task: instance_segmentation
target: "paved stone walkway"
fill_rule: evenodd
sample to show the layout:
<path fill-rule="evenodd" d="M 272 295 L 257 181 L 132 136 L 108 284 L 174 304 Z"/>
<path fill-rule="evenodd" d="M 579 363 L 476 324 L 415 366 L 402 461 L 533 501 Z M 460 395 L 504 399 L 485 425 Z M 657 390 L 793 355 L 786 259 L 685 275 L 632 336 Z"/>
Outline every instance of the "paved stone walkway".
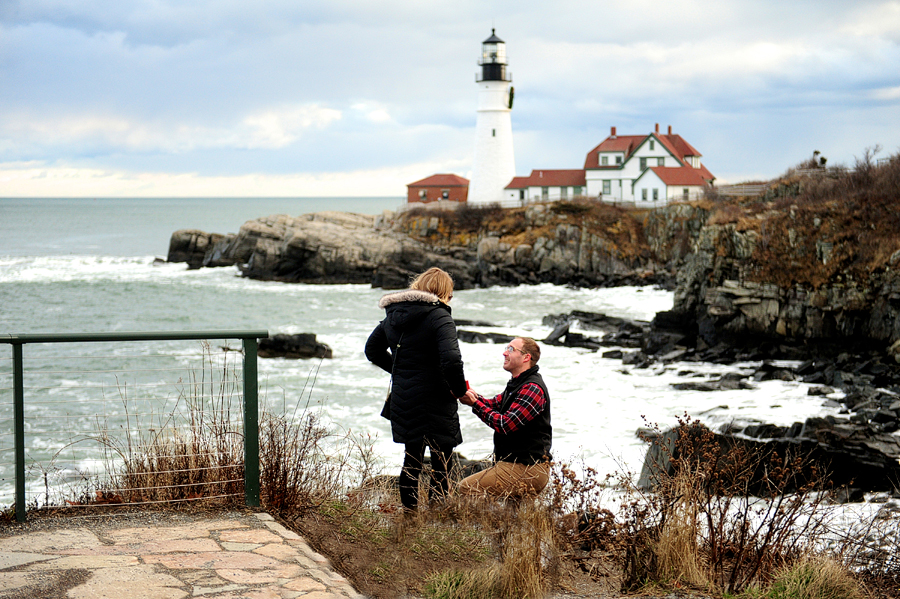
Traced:
<path fill-rule="evenodd" d="M 226 512 L 207 517 L 170 522 L 161 517 L 148 524 L 126 520 L 124 525 L 93 526 L 73 519 L 72 526 L 16 533 L 14 527 L 0 530 L 0 597 L 31 598 L 46 597 L 76 599 L 179 599 L 190 597 L 217 599 L 362 599 L 345 578 L 333 570 L 325 557 L 313 551 L 303 539 L 264 513 Z"/>

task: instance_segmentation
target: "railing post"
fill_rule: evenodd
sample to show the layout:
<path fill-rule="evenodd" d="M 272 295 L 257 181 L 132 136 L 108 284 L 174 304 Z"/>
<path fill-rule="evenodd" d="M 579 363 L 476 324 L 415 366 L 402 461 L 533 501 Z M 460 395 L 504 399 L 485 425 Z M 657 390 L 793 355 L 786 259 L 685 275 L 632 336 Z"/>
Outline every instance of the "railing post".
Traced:
<path fill-rule="evenodd" d="M 258 343 L 256 338 L 242 338 L 244 354 L 243 375 L 244 405 L 244 467 L 245 489 L 245 505 L 252 507 L 258 507 L 260 503 L 259 433 L 257 354 Z"/>
<path fill-rule="evenodd" d="M 15 442 L 15 515 L 18 522 L 26 521 L 25 476 L 25 451 L 24 428 L 24 376 L 22 344 L 16 342 L 12 345 L 13 357 L 13 390 Z"/>

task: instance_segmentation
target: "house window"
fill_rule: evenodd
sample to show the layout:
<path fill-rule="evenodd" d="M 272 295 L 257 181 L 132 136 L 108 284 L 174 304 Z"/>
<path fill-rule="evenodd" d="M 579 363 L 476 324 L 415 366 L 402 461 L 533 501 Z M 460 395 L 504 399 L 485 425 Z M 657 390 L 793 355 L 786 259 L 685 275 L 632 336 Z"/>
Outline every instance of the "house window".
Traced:
<path fill-rule="evenodd" d="M 683 197 L 684 201 L 687 201 L 689 198 L 689 189 L 687 188 L 683 188 Z"/>
<path fill-rule="evenodd" d="M 541 196 L 542 200 L 547 200 L 549 196 L 549 188 L 547 187 L 542 187 L 541 190 Z"/>
<path fill-rule="evenodd" d="M 611 194 L 611 181 L 609 180 L 603 180 L 603 194 Z"/>
<path fill-rule="evenodd" d="M 661 157 L 657 159 L 657 166 L 661 166 L 660 167 L 664 166 L 665 158 L 663 157 Z"/>
<path fill-rule="evenodd" d="M 603 156 L 602 158 L 601 156 L 601 165 L 605 166 L 608 165 L 608 158 L 607 156 Z"/>
<path fill-rule="evenodd" d="M 658 201 L 659 197 L 658 189 L 654 187 L 653 192 L 653 199 L 654 201 Z"/>
<path fill-rule="evenodd" d="M 427 199 L 427 190 L 423 189 L 419 191 L 419 197 L 422 201 L 426 201 Z"/>
<path fill-rule="evenodd" d="M 448 199 L 449 197 L 449 189 L 444 189 L 441 191 L 441 195 L 442 199 Z"/>
<path fill-rule="evenodd" d="M 643 157 L 641 158 L 640 159 L 640 170 L 646 170 L 647 166 L 647 158 Z"/>
<path fill-rule="evenodd" d="M 618 166 L 619 165 L 622 163 L 622 156 L 616 156 L 615 158 L 615 162 Z"/>
<path fill-rule="evenodd" d="M 563 186 L 560 189 L 560 198 L 563 199 L 567 198 L 567 187 Z"/>
<path fill-rule="evenodd" d="M 645 189 L 642 189 L 642 199 L 643 201 L 647 201 L 648 195 L 648 191 L 645 187 Z"/>
<path fill-rule="evenodd" d="M 581 186 L 574 186 L 573 191 L 573 195 L 576 196 L 580 196 L 584 193 Z"/>
<path fill-rule="evenodd" d="M 649 150 L 653 151 L 655 148 L 655 144 L 654 140 L 650 140 L 649 145 Z"/>
<path fill-rule="evenodd" d="M 525 200 L 526 196 L 526 190 L 524 189 L 520 189 L 519 192 L 519 199 L 521 200 Z"/>

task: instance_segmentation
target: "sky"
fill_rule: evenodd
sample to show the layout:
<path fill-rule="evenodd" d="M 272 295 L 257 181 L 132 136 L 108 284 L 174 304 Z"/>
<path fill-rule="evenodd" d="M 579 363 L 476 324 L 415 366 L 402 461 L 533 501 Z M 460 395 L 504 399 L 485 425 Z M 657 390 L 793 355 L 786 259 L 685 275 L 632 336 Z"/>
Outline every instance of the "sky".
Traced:
<path fill-rule="evenodd" d="M 616 127 L 619 135 L 641 135 L 670 126 L 701 153 L 703 163 L 722 184 L 775 178 L 819 150 L 831 165 L 851 165 L 869 149 L 881 147 L 880 158 L 900 151 L 900 0 L 804 0 L 632 1 L 344 0 L 0 0 L 0 197 L 405 196 L 407 184 L 438 172 L 471 176 L 481 43 L 495 30 L 506 43 L 516 97 L 511 115 L 517 175 L 536 169 L 583 168 L 585 155 Z"/>

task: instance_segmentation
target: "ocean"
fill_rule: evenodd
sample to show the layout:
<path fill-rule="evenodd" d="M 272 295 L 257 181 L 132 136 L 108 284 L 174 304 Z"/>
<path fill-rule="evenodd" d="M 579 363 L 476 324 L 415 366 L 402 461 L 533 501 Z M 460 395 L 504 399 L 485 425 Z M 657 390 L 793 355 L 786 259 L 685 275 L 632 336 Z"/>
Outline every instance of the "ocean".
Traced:
<path fill-rule="evenodd" d="M 246 220 L 279 213 L 296 215 L 326 210 L 376 214 L 399 207 L 403 198 L 0 199 L 0 334 L 261 329 L 274 333 L 312 333 L 333 349 L 333 360 L 259 359 L 261 399 L 267 405 L 293 410 L 298 406 L 317 410 L 330 426 L 372 439 L 383 469 L 390 472 L 399 468 L 402 446 L 392 443 L 388 423 L 379 416 L 389 376 L 366 361 L 363 350 L 367 336 L 384 314 L 376 305 L 384 291 L 365 285 L 312 285 L 254 281 L 242 277 L 235 268 L 188 270 L 185 264 L 158 263 L 155 258 L 165 258 L 172 232 L 189 228 L 221 233 L 235 232 Z M 684 414 L 715 426 L 730 421 L 761 421 L 782 425 L 837 412 L 823 406 L 823 398 L 809 396 L 807 383 L 778 381 L 755 382 L 753 389 L 711 392 L 674 390 L 673 383 L 717 377 L 727 372 L 748 371 L 758 364 L 721 365 L 679 362 L 639 369 L 584 349 L 544 346 L 540 366 L 552 397 L 555 459 L 601 473 L 639 472 L 645 448 L 635 431 L 650 425 L 670 427 Z M 544 284 L 456 291 L 452 303 L 454 318 L 490 322 L 492 327 L 464 328 L 544 339 L 552 329 L 542 323 L 545 316 L 581 310 L 646 321 L 672 306 L 672 292 L 649 287 L 580 289 Z M 502 345 L 460 343 L 470 386 L 484 394 L 500 393 L 508 377 L 502 369 Z M 0 345 L 0 436 L 0 504 L 10 504 L 12 498 L 10 345 Z M 491 432 L 466 407 L 460 410 L 464 443 L 457 449 L 468 458 L 483 458 L 491 453 Z M 34 440 L 27 459 L 40 464 L 64 459 L 64 443 L 55 443 L 37 421 L 26 426 Z M 91 456 L 66 459 L 66 468 L 89 470 L 98 462 Z M 27 355 L 52 355 L 53 349 L 26 346 Z M 108 417 L 112 423 L 127 417 L 111 406 Z M 62 400 L 46 408 L 65 415 L 66 403 Z M 574 328 L 592 336 L 599 332 Z M 102 365 L 102 353 L 93 358 Z M 60 390 L 44 389 L 48 396 Z"/>

